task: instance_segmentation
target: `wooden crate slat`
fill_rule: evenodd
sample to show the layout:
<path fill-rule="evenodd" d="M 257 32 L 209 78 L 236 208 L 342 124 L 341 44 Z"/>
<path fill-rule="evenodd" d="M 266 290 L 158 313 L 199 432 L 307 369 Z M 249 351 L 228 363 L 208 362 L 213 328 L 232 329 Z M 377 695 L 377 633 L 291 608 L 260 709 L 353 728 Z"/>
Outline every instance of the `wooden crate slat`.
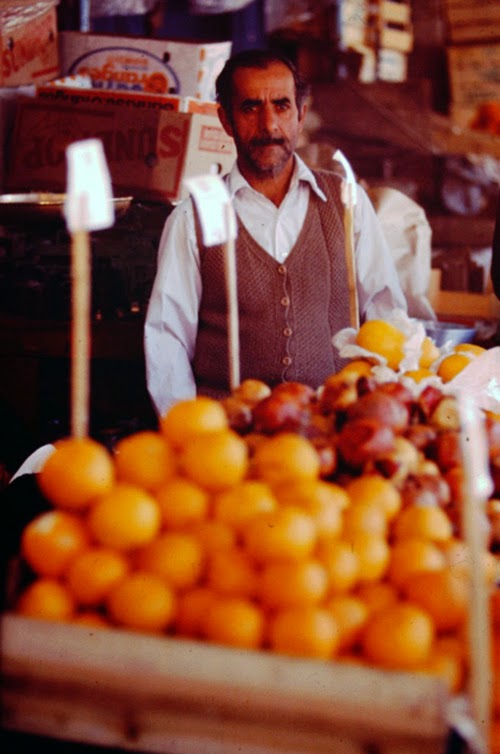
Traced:
<path fill-rule="evenodd" d="M 404 751 L 404 742 L 418 742 L 424 751 L 441 754 L 447 734 L 447 710 L 450 699 L 441 681 L 428 675 L 391 672 L 342 663 L 290 658 L 269 653 L 231 649 L 187 640 L 148 636 L 132 632 L 71 626 L 6 614 L 2 620 L 2 722 L 6 728 L 36 730 L 40 734 L 60 736 L 88 739 L 94 726 L 108 743 L 149 751 L 169 751 L 167 744 L 178 737 L 183 744 L 174 751 L 189 754 L 202 750 L 200 741 L 211 741 L 219 752 L 229 753 L 240 737 L 244 754 L 307 754 L 315 752 L 344 751 L 335 745 L 338 740 L 348 740 L 357 754 L 359 745 L 394 745 Z M 189 728 L 194 736 L 187 741 Z"/>

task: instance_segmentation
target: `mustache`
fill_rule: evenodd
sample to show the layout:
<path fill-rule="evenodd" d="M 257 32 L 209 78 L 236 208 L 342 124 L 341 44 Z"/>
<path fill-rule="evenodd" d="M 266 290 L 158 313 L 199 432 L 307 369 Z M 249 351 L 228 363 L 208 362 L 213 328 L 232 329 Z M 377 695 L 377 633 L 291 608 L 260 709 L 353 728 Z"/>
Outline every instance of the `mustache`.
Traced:
<path fill-rule="evenodd" d="M 286 140 L 284 138 L 268 137 L 258 138 L 252 139 L 251 144 L 252 146 L 259 147 L 272 146 L 274 145 L 279 146 L 283 146 L 286 144 Z"/>

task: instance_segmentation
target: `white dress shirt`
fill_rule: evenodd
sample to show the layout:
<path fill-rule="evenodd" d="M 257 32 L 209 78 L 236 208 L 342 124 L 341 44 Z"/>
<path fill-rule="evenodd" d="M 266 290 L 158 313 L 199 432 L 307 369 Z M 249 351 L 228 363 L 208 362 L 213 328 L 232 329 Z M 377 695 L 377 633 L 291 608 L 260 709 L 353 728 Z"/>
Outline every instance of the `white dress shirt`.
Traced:
<path fill-rule="evenodd" d="M 195 231 L 192 200 L 188 198 L 179 204 L 168 217 L 159 244 L 158 265 L 145 322 L 144 341 L 148 390 L 159 415 L 163 415 L 174 402 L 196 395 L 196 388 L 190 362 L 194 354 L 202 287 L 198 247 Z M 254 239 L 278 262 L 284 261 L 296 242 L 307 211 L 310 191 L 314 191 L 323 201 L 327 201 L 312 172 L 297 155 L 290 189 L 279 207 L 251 187 L 240 173 L 236 163 L 225 178 L 235 211 Z M 358 186 L 354 217 L 354 236 L 358 299 L 361 322 L 367 319 L 384 319 L 396 308 L 407 309 L 395 266 L 372 204 L 362 187 Z"/>

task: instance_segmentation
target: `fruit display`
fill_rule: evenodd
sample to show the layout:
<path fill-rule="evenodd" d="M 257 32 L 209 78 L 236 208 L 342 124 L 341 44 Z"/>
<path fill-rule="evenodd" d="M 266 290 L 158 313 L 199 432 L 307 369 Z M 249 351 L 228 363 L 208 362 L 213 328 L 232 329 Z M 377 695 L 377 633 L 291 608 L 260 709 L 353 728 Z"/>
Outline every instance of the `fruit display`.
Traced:
<path fill-rule="evenodd" d="M 143 430 L 119 440 L 111 452 L 90 438 L 61 439 L 39 473 L 39 487 L 53 507 L 26 524 L 19 546 L 25 574 L 12 611 L 24 616 L 188 639 L 253 650 L 439 676 L 452 694 L 466 689 L 469 666 L 468 625 L 470 558 L 463 530 L 464 476 L 457 402 L 436 369 L 429 380 L 402 379 L 399 374 L 378 379 L 376 359 L 358 355 L 316 390 L 295 381 L 271 387 L 256 379 L 245 380 L 223 401 L 201 396 L 176 403 L 160 420 L 157 430 Z M 500 543 L 500 414 L 483 411 L 493 491 L 480 519 L 484 530 L 484 577 L 491 603 L 494 668 L 500 668 L 500 593 L 497 589 Z M 427 340 L 421 342 L 422 369 L 428 370 L 444 356 Z M 365 331 L 361 347 L 375 349 L 392 334 Z M 389 344 L 393 370 L 404 357 L 404 338 Z M 500 670 L 494 680 L 494 712 L 500 716 Z M 481 356 L 472 349 L 461 349 L 467 360 Z"/>

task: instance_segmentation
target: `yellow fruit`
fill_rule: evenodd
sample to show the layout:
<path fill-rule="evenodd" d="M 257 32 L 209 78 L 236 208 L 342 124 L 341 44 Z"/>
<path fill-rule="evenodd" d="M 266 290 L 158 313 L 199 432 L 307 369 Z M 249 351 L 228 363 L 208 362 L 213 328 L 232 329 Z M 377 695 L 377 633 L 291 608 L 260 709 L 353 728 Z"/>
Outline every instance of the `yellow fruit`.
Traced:
<path fill-rule="evenodd" d="M 160 420 L 160 429 L 170 443 L 175 448 L 181 448 L 188 439 L 206 432 L 217 432 L 228 428 L 228 419 L 222 404 L 217 400 L 202 396 L 196 398 L 183 400 L 174 404 Z"/>
<path fill-rule="evenodd" d="M 429 661 L 435 635 L 435 628 L 432 620 L 425 610 L 411 603 L 397 602 L 375 612 L 368 620 L 363 633 L 363 654 L 370 661 L 379 666 L 389 669 L 411 670 L 424 667 Z"/>
<path fill-rule="evenodd" d="M 470 358 L 466 355 L 462 353 L 452 353 L 444 358 L 437 369 L 437 373 L 444 383 L 451 380 L 465 368 L 470 362 Z"/>
<path fill-rule="evenodd" d="M 167 479 L 175 473 L 175 459 L 173 451 L 163 435 L 158 432 L 146 430 L 125 437 L 118 441 L 114 450 L 115 467 L 118 480 L 131 483 L 150 491 L 154 491 Z"/>
<path fill-rule="evenodd" d="M 410 370 L 406 371 L 403 376 L 411 378 L 414 381 L 418 383 L 424 379 L 435 376 L 434 372 L 427 368 L 417 368 L 419 369 Z"/>
<path fill-rule="evenodd" d="M 88 519 L 88 525 L 91 533 L 97 542 L 102 545 L 124 551 L 143 546 L 152 540 L 158 534 L 161 524 L 161 512 L 158 503 L 147 491 L 126 483 L 119 483 L 110 492 L 100 497 L 91 509 Z"/>
<path fill-rule="evenodd" d="M 368 320 L 362 324 L 358 331 L 356 338 L 356 344 L 367 350 L 380 355 L 386 359 L 389 367 L 393 369 L 397 369 L 404 355 L 405 334 L 393 325 L 382 320 Z"/>
<path fill-rule="evenodd" d="M 220 492 L 240 483 L 245 476 L 248 465 L 248 449 L 244 440 L 235 432 L 231 430 L 222 430 L 214 432 L 205 432 L 186 440 L 184 445 L 179 455 L 179 465 L 181 470 L 189 479 L 210 492 Z"/>
<path fill-rule="evenodd" d="M 426 336 L 422 342 L 421 351 L 419 362 L 419 367 L 426 369 L 431 366 L 434 362 L 439 357 L 440 353 L 439 349 L 434 342 L 429 336 Z"/>
<path fill-rule="evenodd" d="M 304 437 L 290 432 L 284 432 L 265 439 L 257 445 L 253 456 L 252 465 L 254 475 L 273 486 L 289 481 L 301 479 L 314 479 L 318 477 L 320 469 L 320 456 L 310 441 Z"/>
<path fill-rule="evenodd" d="M 46 460 L 38 476 L 38 483 L 43 494 L 55 506 L 71 510 L 82 510 L 88 507 L 98 495 L 108 492 L 114 484 L 115 472 L 112 457 L 104 446 L 89 438 L 75 438 L 71 437 L 62 439 L 55 444 L 55 450 Z"/>
<path fill-rule="evenodd" d="M 473 356 L 479 356 L 486 352 L 487 349 L 481 346 L 475 344 L 467 343 L 462 343 L 455 346 L 454 351 L 458 353 L 463 353 L 470 354 Z"/>

